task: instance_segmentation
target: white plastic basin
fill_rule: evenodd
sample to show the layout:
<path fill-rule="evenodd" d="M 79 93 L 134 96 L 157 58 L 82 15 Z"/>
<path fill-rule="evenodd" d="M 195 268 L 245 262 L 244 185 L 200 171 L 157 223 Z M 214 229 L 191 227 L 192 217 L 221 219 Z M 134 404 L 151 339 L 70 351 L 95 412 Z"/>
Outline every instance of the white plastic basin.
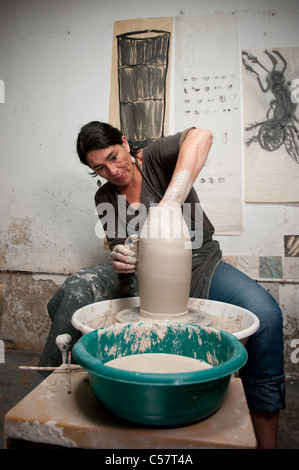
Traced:
<path fill-rule="evenodd" d="M 256 315 L 249 311 L 243 308 L 226 303 L 202 299 L 190 298 L 188 303 L 189 308 L 207 313 L 213 317 L 213 323 L 209 326 L 226 331 L 236 336 L 244 345 L 248 338 L 258 330 L 260 323 Z M 140 306 L 140 297 L 129 297 L 104 301 L 91 304 L 83 307 L 74 313 L 72 319 L 72 325 L 84 335 L 96 329 L 111 325 L 117 322 L 116 314 L 123 310 Z"/>

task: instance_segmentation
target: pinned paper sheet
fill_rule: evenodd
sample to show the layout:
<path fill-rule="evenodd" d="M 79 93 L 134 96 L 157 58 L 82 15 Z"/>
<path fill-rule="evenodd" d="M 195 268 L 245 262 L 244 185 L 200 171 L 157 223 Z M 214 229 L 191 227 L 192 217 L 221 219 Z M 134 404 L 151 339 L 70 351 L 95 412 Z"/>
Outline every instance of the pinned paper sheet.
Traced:
<path fill-rule="evenodd" d="M 120 129 L 131 144 L 142 147 L 163 136 L 168 134 L 169 108 L 169 89 L 171 49 L 173 18 L 154 18 L 152 19 L 140 19 L 114 22 L 111 84 L 109 123 Z"/>
<path fill-rule="evenodd" d="M 238 43 L 238 21 L 236 15 L 230 14 L 215 14 L 203 16 L 183 16 L 175 19 L 175 115 L 174 122 L 176 131 L 182 130 L 190 126 L 210 129 L 213 133 L 213 144 L 206 163 L 195 183 L 195 187 L 206 212 L 215 227 L 217 234 L 240 234 L 242 230 L 242 151 L 240 99 L 240 57 Z"/>
<path fill-rule="evenodd" d="M 215 14 L 204 16 L 175 17 L 175 53 L 171 60 L 175 60 L 174 75 L 174 132 L 182 131 L 189 127 L 209 128 L 213 133 L 213 145 L 206 164 L 194 185 L 206 213 L 215 227 L 217 234 L 237 235 L 242 233 L 242 153 L 240 95 L 240 56 L 238 44 L 238 20 L 235 14 Z M 170 67 L 173 18 L 140 19 L 115 22 L 114 29 L 109 122 L 122 130 L 130 142 L 141 147 L 164 135 L 168 135 L 170 83 Z"/>

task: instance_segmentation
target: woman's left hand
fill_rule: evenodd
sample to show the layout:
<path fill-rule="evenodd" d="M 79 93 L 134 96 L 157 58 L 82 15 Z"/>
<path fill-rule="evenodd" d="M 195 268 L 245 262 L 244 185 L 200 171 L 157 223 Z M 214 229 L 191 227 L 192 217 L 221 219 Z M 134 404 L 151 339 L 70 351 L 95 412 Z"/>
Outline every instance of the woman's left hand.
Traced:
<path fill-rule="evenodd" d="M 113 268 L 115 272 L 120 273 L 125 273 L 127 274 L 136 272 L 137 266 L 137 262 L 138 240 L 138 235 L 132 235 L 128 237 L 123 245 L 121 244 L 115 246 L 111 253 L 112 261 Z"/>

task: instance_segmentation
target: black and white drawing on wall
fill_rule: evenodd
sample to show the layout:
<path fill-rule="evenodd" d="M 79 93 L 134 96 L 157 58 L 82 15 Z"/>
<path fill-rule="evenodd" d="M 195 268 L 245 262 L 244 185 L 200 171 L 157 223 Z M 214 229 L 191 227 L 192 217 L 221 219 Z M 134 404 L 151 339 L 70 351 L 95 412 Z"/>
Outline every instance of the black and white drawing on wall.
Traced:
<path fill-rule="evenodd" d="M 242 50 L 242 66 L 244 133 L 244 161 L 245 199 L 249 202 L 299 202 L 299 105 L 299 96 L 297 88 L 299 84 L 299 48 L 268 48 L 261 50 Z"/>
<path fill-rule="evenodd" d="M 257 82 L 262 93 L 270 93 L 269 109 L 266 110 L 265 119 L 261 121 L 256 121 L 246 126 L 244 131 L 254 131 L 254 134 L 245 141 L 248 146 L 257 141 L 261 148 L 269 152 L 276 151 L 283 145 L 290 156 L 295 162 L 299 164 L 299 129 L 298 125 L 299 121 L 296 112 L 297 104 L 296 99 L 291 89 L 291 83 L 286 81 L 287 61 L 278 50 L 265 50 L 264 53 L 270 60 L 270 67 L 265 65 L 254 55 L 246 51 L 242 52 L 243 57 L 242 61 L 245 68 Z"/>
<path fill-rule="evenodd" d="M 131 144 L 141 148 L 153 141 L 168 134 L 169 81 L 172 28 L 172 19 L 167 18 L 144 19 L 115 22 L 114 29 L 114 40 L 111 81 L 110 112 L 109 121 L 121 130 Z"/>
<path fill-rule="evenodd" d="M 165 108 L 166 102 L 166 78 L 168 69 L 170 32 L 161 30 L 144 30 L 117 35 L 118 55 L 118 76 L 119 90 L 120 124 L 122 132 L 127 136 L 128 140 L 138 146 L 143 147 L 164 135 Z"/>

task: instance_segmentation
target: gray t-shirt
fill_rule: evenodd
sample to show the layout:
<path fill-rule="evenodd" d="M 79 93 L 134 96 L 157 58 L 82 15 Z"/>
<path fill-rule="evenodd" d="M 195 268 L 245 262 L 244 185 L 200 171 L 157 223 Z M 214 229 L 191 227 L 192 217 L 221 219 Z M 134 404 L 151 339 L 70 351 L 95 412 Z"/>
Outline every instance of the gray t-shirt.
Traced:
<path fill-rule="evenodd" d="M 159 139 L 143 149 L 142 172 L 143 176 L 140 202 L 140 208 L 136 210 L 131 207 L 114 185 L 108 182 L 99 188 L 95 196 L 95 202 L 99 217 L 102 222 L 111 251 L 117 244 L 124 243 L 127 237 L 133 233 L 139 233 L 145 220 L 148 208 L 159 203 L 169 184 L 176 165 L 180 147 L 189 129 L 185 131 Z M 193 268 L 191 288 L 194 297 L 207 297 L 211 278 L 215 268 L 222 256 L 218 242 L 213 240 L 214 228 L 202 209 L 196 191 L 192 188 L 183 206 L 183 214 L 190 232 L 193 251 Z"/>

